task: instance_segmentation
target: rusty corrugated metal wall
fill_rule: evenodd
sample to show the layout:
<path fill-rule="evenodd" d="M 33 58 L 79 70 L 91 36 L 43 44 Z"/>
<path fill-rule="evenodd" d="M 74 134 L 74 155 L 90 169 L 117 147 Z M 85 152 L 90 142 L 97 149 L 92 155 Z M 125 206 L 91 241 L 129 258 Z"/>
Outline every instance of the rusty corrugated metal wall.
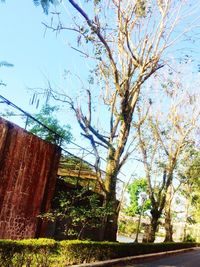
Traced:
<path fill-rule="evenodd" d="M 37 215 L 41 212 L 47 211 L 50 206 L 55 187 L 57 169 L 60 156 L 60 148 L 54 145 L 50 144 L 31 134 L 17 126 L 1 118 L 0 119 L 0 238 L 13 239 L 32 238 L 38 236 L 44 236 L 45 227 L 43 223 L 38 223 Z"/>

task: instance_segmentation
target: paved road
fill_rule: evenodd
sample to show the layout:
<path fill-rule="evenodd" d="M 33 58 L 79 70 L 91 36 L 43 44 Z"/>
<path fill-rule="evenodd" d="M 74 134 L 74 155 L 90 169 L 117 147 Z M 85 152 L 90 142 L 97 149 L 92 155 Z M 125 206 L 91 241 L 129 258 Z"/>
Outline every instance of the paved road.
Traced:
<path fill-rule="evenodd" d="M 125 266 L 126 267 L 200 267 L 200 249 L 195 249 L 195 251 L 183 253 L 175 255 L 167 256 L 161 259 L 153 260 L 149 260 L 148 262 L 137 264 L 133 264 Z"/>

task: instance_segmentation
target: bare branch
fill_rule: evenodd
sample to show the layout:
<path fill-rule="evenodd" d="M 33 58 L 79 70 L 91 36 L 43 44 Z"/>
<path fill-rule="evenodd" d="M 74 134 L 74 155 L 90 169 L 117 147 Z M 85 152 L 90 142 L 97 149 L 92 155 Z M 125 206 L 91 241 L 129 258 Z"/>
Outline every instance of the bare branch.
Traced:
<path fill-rule="evenodd" d="M 95 25 L 92 21 L 93 20 L 90 20 L 88 16 L 84 11 L 75 1 L 71 0 L 68 1 L 74 6 L 74 7 L 85 19 L 92 32 L 94 32 L 98 37 L 101 42 L 104 46 L 108 54 L 108 56 L 110 60 L 113 71 L 113 72 L 115 79 L 115 85 L 117 90 L 120 95 L 124 95 L 123 94 L 119 85 L 119 77 L 117 67 L 115 61 L 114 61 L 112 53 L 110 48 L 108 44 L 100 32 L 100 28 Z"/>

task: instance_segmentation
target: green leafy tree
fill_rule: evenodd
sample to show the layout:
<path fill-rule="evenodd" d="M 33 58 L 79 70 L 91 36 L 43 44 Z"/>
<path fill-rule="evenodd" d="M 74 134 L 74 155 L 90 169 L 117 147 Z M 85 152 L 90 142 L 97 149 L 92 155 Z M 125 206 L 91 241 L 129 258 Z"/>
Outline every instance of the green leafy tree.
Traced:
<path fill-rule="evenodd" d="M 35 121 L 30 118 L 27 119 L 27 128 L 30 132 L 47 141 L 58 145 L 62 145 L 65 141 L 67 143 L 72 139 L 72 135 L 70 131 L 70 126 L 68 125 L 61 126 L 58 120 L 55 116 L 55 113 L 60 109 L 56 106 L 51 106 L 48 104 L 43 106 L 40 112 L 34 115 L 34 116 L 37 120 L 43 124 L 48 127 L 48 129 L 43 126 L 36 121 Z"/>
<path fill-rule="evenodd" d="M 140 202 L 140 197 L 141 193 L 143 193 L 147 191 L 148 187 L 146 178 L 136 178 L 138 179 L 134 179 L 134 180 L 128 187 L 128 191 L 130 198 L 130 204 L 128 208 L 126 210 L 127 215 L 132 216 L 134 216 L 141 213 L 141 209 L 143 209 L 144 212 L 148 210 L 150 210 L 151 204 L 150 200 L 148 199 L 147 198 L 143 204 L 143 206 L 142 208 L 139 202 Z"/>
<path fill-rule="evenodd" d="M 130 205 L 127 210 L 127 214 L 133 216 L 134 216 L 137 214 L 139 214 L 139 219 L 137 225 L 136 232 L 135 243 L 138 243 L 138 239 L 140 230 L 141 220 L 143 215 L 145 211 L 150 210 L 151 206 L 151 202 L 147 197 L 146 191 L 148 188 L 147 180 L 144 178 L 137 178 L 139 179 L 135 179 L 130 185 L 129 184 L 128 191 L 130 195 Z"/>

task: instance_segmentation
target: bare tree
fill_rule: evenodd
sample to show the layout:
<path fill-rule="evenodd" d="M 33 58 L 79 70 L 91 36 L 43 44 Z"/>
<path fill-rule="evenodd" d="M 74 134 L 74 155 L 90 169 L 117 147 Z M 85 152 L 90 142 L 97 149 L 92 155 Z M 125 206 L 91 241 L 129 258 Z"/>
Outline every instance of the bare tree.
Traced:
<path fill-rule="evenodd" d="M 184 224 L 183 225 L 183 232 L 182 239 L 183 237 L 183 242 L 188 242 L 187 237 L 188 239 L 187 232 L 188 224 L 194 224 L 199 223 L 199 210 L 200 212 L 199 205 L 200 194 L 199 190 L 200 182 L 200 177 L 199 150 L 199 146 L 194 146 L 193 144 L 186 152 L 183 156 L 181 162 L 181 167 L 179 170 L 178 177 L 180 184 L 180 188 L 179 197 L 182 201 L 182 209 L 181 211 L 184 216 L 183 219 Z"/>
<path fill-rule="evenodd" d="M 166 1 L 145 1 L 137 0 L 133 1 L 121 0 L 107 0 L 88 1 L 84 2 L 84 8 L 79 1 L 69 0 L 65 2 L 69 7 L 69 11 L 73 13 L 73 26 L 69 25 L 65 26 L 58 11 L 54 15 L 59 19 L 55 25 L 53 18 L 50 25 L 45 24 L 46 28 L 57 32 L 63 30 L 70 30 L 77 34 L 78 46 L 72 47 L 88 60 L 92 60 L 95 66 L 93 72 L 94 87 L 98 86 L 102 102 L 104 106 L 102 113 L 106 111 L 109 115 L 102 116 L 106 129 L 102 131 L 96 127 L 94 120 L 94 115 L 92 107 L 95 101 L 91 87 L 87 89 L 88 106 L 87 110 L 79 104 L 75 103 L 71 98 L 67 98 L 52 91 L 53 96 L 69 103 L 74 112 L 85 137 L 90 141 L 96 156 L 96 170 L 99 181 L 105 193 L 107 205 L 112 205 L 113 209 L 113 215 L 109 216 L 105 225 L 104 240 L 116 240 L 118 209 L 118 203 L 116 197 L 116 189 L 117 177 L 122 167 L 128 158 L 131 152 L 131 148 L 129 139 L 134 111 L 144 83 L 155 73 L 164 66 L 167 61 L 166 53 L 167 49 L 173 45 L 195 27 L 197 19 L 194 15 L 197 10 L 198 5 L 192 5 L 186 1 L 164 0 Z M 103 148 L 106 160 L 105 177 L 103 177 L 100 168 L 100 154 Z M 185 18 L 189 26 L 181 28 L 181 23 Z M 51 1 L 42 1 L 43 6 Z"/>
<path fill-rule="evenodd" d="M 180 158 L 185 149 L 194 142 L 193 136 L 194 132 L 199 125 L 200 111 L 198 104 L 199 98 L 196 93 L 188 92 L 179 81 L 172 77 L 172 80 L 168 81 L 167 85 L 164 85 L 167 95 L 165 97 L 161 92 L 161 97 L 157 96 L 157 101 L 161 102 L 163 97 L 165 102 L 164 112 L 155 107 L 155 103 L 150 105 L 145 113 L 138 107 L 138 123 L 135 123 L 139 141 L 139 145 L 142 157 L 141 160 L 143 164 L 148 184 L 148 192 L 152 207 L 151 210 L 151 226 L 149 240 L 152 243 L 155 239 L 155 234 L 157 230 L 160 218 L 164 210 L 166 235 L 165 239 L 166 242 L 172 241 L 173 230 L 171 218 L 171 206 L 173 195 L 173 189 L 172 189 L 174 174 L 176 174 Z"/>

